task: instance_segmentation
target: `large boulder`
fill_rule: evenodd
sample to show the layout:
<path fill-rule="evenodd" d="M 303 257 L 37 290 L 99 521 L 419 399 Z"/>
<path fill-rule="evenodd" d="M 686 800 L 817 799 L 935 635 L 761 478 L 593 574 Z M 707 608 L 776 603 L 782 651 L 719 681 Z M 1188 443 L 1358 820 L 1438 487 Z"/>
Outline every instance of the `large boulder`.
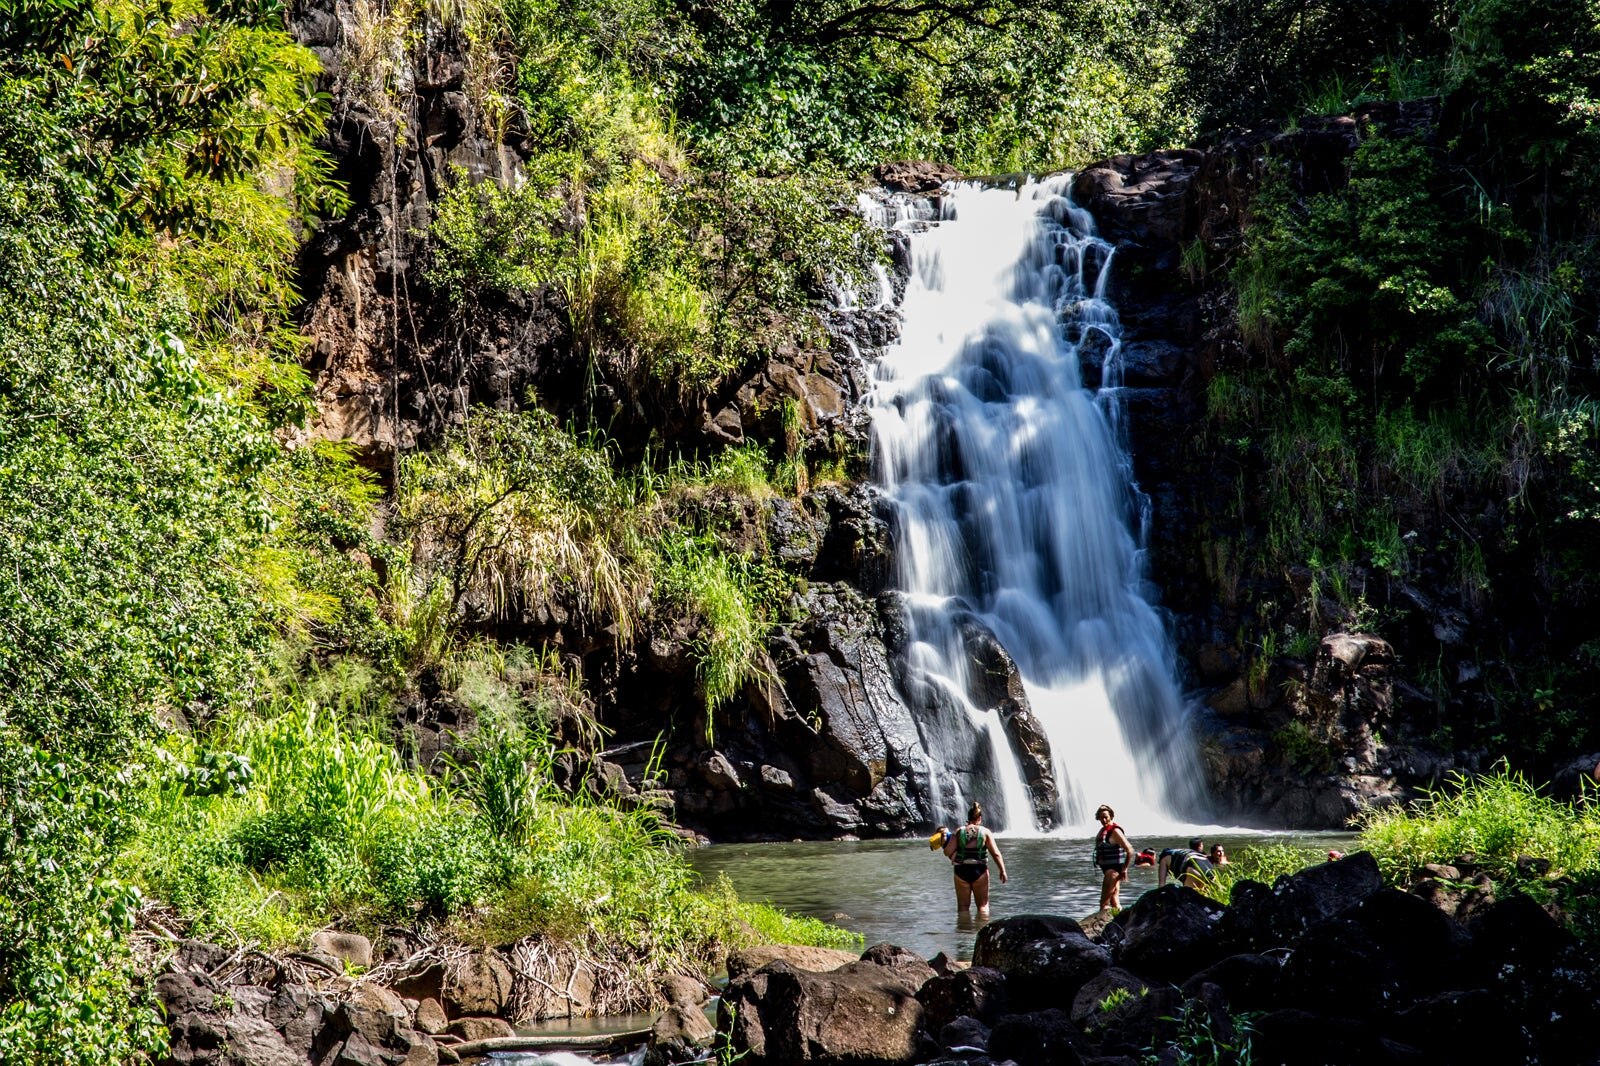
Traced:
<path fill-rule="evenodd" d="M 1354 1018 L 1374 1019 L 1401 1011 L 1426 998 L 1453 988 L 1470 987 L 1479 977 L 1467 968 L 1470 934 L 1423 899 L 1392 889 L 1384 889 L 1350 908 L 1315 925 L 1299 938 L 1283 969 L 1284 994 L 1294 1005 Z"/>
<path fill-rule="evenodd" d="M 782 944 L 768 944 L 739 949 L 728 954 L 725 967 L 730 981 L 760 969 L 776 961 L 782 961 L 794 968 L 816 972 L 829 972 L 858 961 L 860 956 L 852 952 L 831 948 Z"/>
<path fill-rule="evenodd" d="M 1245 882 L 1234 886 L 1234 903 L 1223 926 L 1231 942 L 1241 949 L 1256 950 L 1290 946 L 1312 926 L 1359 903 L 1384 888 L 1382 878 L 1372 854 L 1362 851 L 1279 878 L 1269 893 L 1262 888 L 1244 888 Z"/>
<path fill-rule="evenodd" d="M 996 969 L 1005 975 L 1007 993 L 1013 1009 L 1069 1008 L 1078 989 L 1111 965 L 1111 952 L 1087 938 L 1076 922 L 1068 918 L 1039 915 L 1023 915 L 992 921 L 979 932 L 974 950 L 973 965 Z"/>
<path fill-rule="evenodd" d="M 1148 996 L 1150 986 L 1136 974 L 1116 966 L 1102 972 L 1083 986 L 1074 998 L 1070 1012 L 1073 1023 L 1086 1031 L 1103 1027 L 1115 1013 L 1119 1003 L 1129 999 Z"/>
<path fill-rule="evenodd" d="M 1111 241 L 1129 241 L 1173 251 L 1186 235 L 1189 188 L 1206 155 L 1194 149 L 1176 149 L 1137 155 L 1119 155 L 1082 169 L 1075 177 L 1071 192 L 1073 200 L 1093 214 L 1102 234 Z"/>
<path fill-rule="evenodd" d="M 1059 800 L 1048 738 L 1041 724 L 1032 711 L 1020 673 L 1015 661 L 988 627 L 974 619 L 963 626 L 963 638 L 970 663 L 969 696 L 977 709 L 998 714 L 1017 760 L 1032 803 L 1032 820 L 1037 828 L 1046 831 L 1055 825 Z"/>
<path fill-rule="evenodd" d="M 881 943 L 868 948 L 860 957 L 860 961 L 893 969 L 904 979 L 919 989 L 936 976 L 936 971 L 926 959 L 907 949 L 888 943 Z"/>
<path fill-rule="evenodd" d="M 1217 958 L 1223 943 L 1221 920 L 1226 908 L 1184 885 L 1169 884 L 1145 895 L 1117 916 L 1113 925 L 1120 927 L 1121 936 L 1115 951 L 1117 965 L 1151 980 L 1181 981 Z"/>
<path fill-rule="evenodd" d="M 831 1066 L 913 1063 L 924 1046 L 921 1036 L 923 1008 L 916 998 L 917 987 L 896 968 L 858 961 L 828 973 L 811 973 L 779 961 L 730 981 L 719 1004 L 718 1026 L 729 1053 L 754 1066 L 807 1063 Z"/>
<path fill-rule="evenodd" d="M 329 956 L 348 966 L 364 969 L 370 967 L 373 961 L 372 943 L 366 936 L 334 930 L 323 930 L 313 935 L 311 943 L 312 950 Z"/>
<path fill-rule="evenodd" d="M 1530 1032 L 1523 1029 L 1515 1012 L 1500 995 L 1481 989 L 1447 991 L 1422 1000 L 1400 1012 L 1382 1026 L 1387 1035 L 1404 1044 L 1431 1051 L 1460 1047 L 1469 1042 L 1473 1059 L 1478 1062 L 1513 1063 L 1529 1061 Z"/>
<path fill-rule="evenodd" d="M 1006 1008 L 1006 977 L 998 970 L 981 966 L 972 967 L 935 977 L 922 985 L 916 997 L 924 1006 L 927 1028 L 938 1033 L 949 1023 L 962 1016 L 970 1016 L 989 1026 L 994 1024 Z"/>
<path fill-rule="evenodd" d="M 450 1017 L 458 1017 L 472 1015 L 493 1016 L 502 1014 L 510 999 L 513 982 L 510 968 L 495 951 L 481 951 L 467 956 L 446 969 L 442 983 L 440 999 Z"/>
<path fill-rule="evenodd" d="M 1387 725 L 1392 714 L 1395 650 L 1386 640 L 1370 634 L 1337 632 L 1324 637 L 1318 646 L 1309 675 L 1303 684 L 1290 687 L 1289 707 L 1306 732 L 1343 760 L 1347 775 L 1371 774 L 1377 767 L 1378 749 L 1376 737 L 1379 728 Z"/>
<path fill-rule="evenodd" d="M 1289 1008 L 1266 1014 L 1254 1021 L 1253 1061 L 1281 1066 L 1419 1066 L 1444 1060 L 1425 1055 L 1416 1048 L 1385 1038 L 1369 1022 Z"/>
<path fill-rule="evenodd" d="M 991 1031 L 987 1050 L 990 1057 L 997 1061 L 1009 1061 L 1028 1066 L 1082 1066 L 1085 1052 L 1090 1046 L 1065 1010 L 1049 1009 L 1036 1012 L 1009 1016 L 1001 1020 Z"/>
<path fill-rule="evenodd" d="M 673 1066 L 677 1064 L 703 1062 L 707 1059 L 707 1051 L 714 1043 L 716 1031 L 702 1010 L 694 1006 L 672 1005 L 661 1013 L 653 1023 L 643 1059 L 644 1066 Z"/>
<path fill-rule="evenodd" d="M 874 180 L 889 191 L 914 194 L 935 192 L 946 182 L 960 178 L 960 172 L 951 164 L 927 161 L 893 161 L 879 164 L 873 171 Z"/>
<path fill-rule="evenodd" d="M 1197 996 L 1206 984 L 1216 986 L 1234 1012 L 1271 1010 L 1281 1005 L 1282 957 L 1276 955 L 1237 954 L 1217 961 L 1194 974 L 1181 988 L 1185 995 Z"/>
<path fill-rule="evenodd" d="M 1473 957 L 1490 993 L 1509 1011 L 1531 1043 L 1528 1061 L 1561 1062 L 1568 1049 L 1593 1046 L 1592 1034 L 1600 1023 L 1600 961 L 1529 897 L 1514 893 L 1478 911 L 1467 925 L 1473 935 Z"/>

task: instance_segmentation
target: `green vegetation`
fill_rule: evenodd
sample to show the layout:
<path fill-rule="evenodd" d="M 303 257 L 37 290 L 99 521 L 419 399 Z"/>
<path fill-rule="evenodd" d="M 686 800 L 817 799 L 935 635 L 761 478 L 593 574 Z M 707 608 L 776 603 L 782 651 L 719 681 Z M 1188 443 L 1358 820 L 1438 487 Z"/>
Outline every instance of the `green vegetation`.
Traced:
<path fill-rule="evenodd" d="M 1475 777 L 1456 776 L 1449 784 L 1406 808 L 1383 808 L 1367 813 L 1360 822 L 1360 846 L 1372 852 L 1388 882 L 1409 885 L 1425 864 L 1453 865 L 1464 860 L 1493 880 L 1497 896 L 1520 891 L 1554 910 L 1572 932 L 1591 945 L 1600 941 L 1600 813 L 1596 812 L 1594 782 L 1586 781 L 1579 801 L 1572 803 L 1555 800 L 1502 764 L 1487 774 Z M 1549 865 L 1523 863 L 1524 859 L 1545 860 Z"/>
<path fill-rule="evenodd" d="M 1253 1061 L 1253 1014 L 1229 1015 L 1224 1026 L 1218 1024 L 1205 1004 L 1193 998 L 1185 1001 L 1178 1015 L 1170 1020 L 1176 1023 L 1177 1031 L 1174 1041 L 1164 1047 L 1147 1049 L 1143 1062 L 1149 1066 L 1170 1062 L 1185 1066 L 1249 1066 Z"/>
<path fill-rule="evenodd" d="M 1230 903 L 1233 887 L 1241 881 L 1254 881 L 1271 886 L 1279 877 L 1293 874 L 1326 860 L 1326 854 L 1317 848 L 1275 843 L 1247 845 L 1231 856 L 1231 862 L 1214 868 L 1214 876 L 1205 883 L 1199 891 L 1223 904 Z"/>
<path fill-rule="evenodd" d="M 502 721 L 486 727 L 443 780 L 405 767 L 387 737 L 312 704 L 289 704 L 275 714 L 244 716 L 210 733 L 206 747 L 173 735 L 153 750 L 134 839 L 122 858 L 126 876 L 171 905 L 193 935 L 278 946 L 298 945 L 335 913 L 347 924 L 376 931 L 384 923 L 422 918 L 448 923 L 461 938 L 502 944 L 533 934 L 562 937 L 627 961 L 637 985 L 625 991 L 630 1003 L 647 996 L 649 975 L 678 969 L 695 973 L 715 963 L 719 949 L 755 941 L 762 932 L 826 943 L 852 943 L 851 934 L 737 901 L 723 885 L 706 894 L 694 890 L 694 876 L 657 814 L 645 809 L 629 812 L 561 795 L 550 780 L 553 747 L 534 716 L 520 729 Z"/>
<path fill-rule="evenodd" d="M 1456 777 L 1448 787 L 1428 794 L 1423 800 L 1407 808 L 1379 808 L 1362 817 L 1360 845 L 1373 853 L 1388 880 L 1407 882 L 1424 863 L 1453 863 L 1458 856 L 1470 855 L 1500 881 L 1516 875 L 1516 860 L 1524 855 L 1548 859 L 1555 870 L 1570 873 L 1592 872 L 1600 867 L 1600 820 L 1589 805 L 1579 808 L 1543 795 L 1522 776 L 1503 767 L 1481 777 Z"/>
<path fill-rule="evenodd" d="M 1600 46 L 1600 10 L 1585 0 L 1438 0 L 1397 10 L 1385 4 L 1221 4 L 1208 31 L 1185 38 L 1181 83 L 1200 108 L 1202 124 L 1282 120 L 1396 99 L 1411 101 L 1408 117 L 1386 105 L 1371 110 L 1345 174 L 1312 175 L 1293 153 L 1267 160 L 1259 189 L 1249 200 L 1242 244 L 1185 251 L 1184 261 L 1228 277 L 1246 358 L 1229 362 L 1209 384 L 1208 411 L 1215 446 L 1238 470 L 1237 507 L 1224 523 L 1242 547 L 1216 577 L 1227 601 L 1272 597 L 1289 568 L 1310 569 L 1312 595 L 1268 621 L 1323 630 L 1318 601 L 1385 633 L 1408 633 L 1422 620 L 1398 589 L 1417 583 L 1441 585 L 1467 615 L 1561 619 L 1548 652 L 1512 653 L 1494 637 L 1450 653 L 1473 665 L 1505 662 L 1482 697 L 1461 696 L 1437 669 L 1426 680 L 1454 744 L 1507 754 L 1541 768 L 1593 739 L 1593 668 L 1577 650 L 1593 643 L 1590 570 L 1578 540 L 1594 535 L 1594 326 L 1600 295 L 1593 252 L 1600 85 L 1594 70 L 1572 59 Z"/>
<path fill-rule="evenodd" d="M 1288 566 L 1311 569 L 1311 602 L 1263 633 L 1249 679 L 1259 695 L 1279 654 L 1314 647 L 1320 597 L 1386 623 L 1404 609 L 1367 596 L 1370 575 L 1454 574 L 1465 600 L 1518 596 L 1525 615 L 1566 619 L 1547 655 L 1478 648 L 1505 667 L 1441 727 L 1462 741 L 1546 752 L 1592 740 L 1600 633 L 1588 619 L 1600 494 L 1594 350 L 1600 157 L 1600 17 L 1592 0 L 1436 0 L 1423 4 L 1198 3 L 682 0 L 510 0 L 353 6 L 330 87 L 402 148 L 420 42 L 461 42 L 475 131 L 515 143 L 522 173 L 508 188 L 453 170 L 428 175 L 434 215 L 407 221 L 428 237 L 412 278 L 460 356 L 484 321 L 538 306 L 552 315 L 553 355 L 585 370 L 586 403 L 477 412 L 375 478 L 346 446 L 309 440 L 308 341 L 297 322 L 302 243 L 349 206 L 316 142 L 330 113 L 315 55 L 291 40 L 280 4 L 209 0 L 0 0 L 0 582 L 0 1062 L 139 1062 L 158 1054 L 165 1032 L 134 988 L 125 940 L 145 906 L 194 935 L 286 946 L 332 918 L 361 927 L 422 920 L 483 943 L 552 934 L 624 956 L 639 982 L 656 969 L 704 967 L 718 946 L 760 937 L 849 943 L 848 933 L 738 903 L 724 883 L 699 892 L 660 811 L 608 805 L 561 758 L 603 737 L 578 661 L 660 638 L 690 650 L 697 688 L 681 716 L 707 728 L 771 672 L 766 639 L 794 611 L 798 581 L 766 549 L 763 505 L 860 469 L 845 443 L 807 439 L 794 401 L 773 413 L 781 438 L 717 450 L 684 428 L 777 350 L 800 359 L 825 344 L 816 310 L 844 288 L 862 288 L 885 249 L 849 207 L 862 170 L 891 157 L 939 157 L 971 172 L 1042 170 L 1181 140 L 1195 131 L 1396 97 L 1440 97 L 1432 129 L 1366 127 L 1346 181 L 1310 191 L 1275 162 L 1239 245 L 1181 249 L 1188 284 L 1232 283 L 1246 352 L 1210 381 L 1207 416 L 1239 473 L 1239 541 L 1205 563 L 1230 604 Z M 1502 840 L 1465 797 L 1588 842 L 1586 814 L 1552 815 L 1505 780 L 1438 803 L 1477 852 L 1556 847 L 1557 835 Z M 421 767 L 395 712 L 438 695 L 478 722 L 449 758 Z M 1390 867 L 1459 843 L 1416 812 L 1366 827 Z M 1286 873 L 1305 856 L 1246 850 L 1218 879 Z M 1309 769 L 1322 747 L 1288 730 L 1279 747 Z M 587 650 L 500 643 L 558 631 Z M 1565 851 L 1551 853 L 1576 880 L 1598 875 Z M 1185 1029 L 1185 1054 L 1201 1056 L 1209 1034 Z"/>

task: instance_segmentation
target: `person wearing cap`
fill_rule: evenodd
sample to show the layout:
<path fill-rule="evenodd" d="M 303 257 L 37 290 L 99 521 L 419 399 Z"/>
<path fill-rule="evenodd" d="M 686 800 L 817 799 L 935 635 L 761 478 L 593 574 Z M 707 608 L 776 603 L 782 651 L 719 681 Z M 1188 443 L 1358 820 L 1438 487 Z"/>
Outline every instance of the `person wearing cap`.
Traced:
<path fill-rule="evenodd" d="M 1102 824 L 1096 835 L 1093 850 L 1093 861 L 1103 874 L 1100 910 L 1115 913 L 1120 910 L 1119 887 L 1127 878 L 1133 850 L 1123 831 L 1114 820 L 1114 810 L 1107 805 L 1101 805 L 1094 816 Z"/>
<path fill-rule="evenodd" d="M 1202 838 L 1192 838 L 1188 848 L 1169 848 L 1162 851 L 1158 860 L 1158 886 L 1164 886 L 1169 875 L 1188 887 L 1198 890 L 1214 875 L 1213 863 L 1205 856 L 1205 845 Z"/>

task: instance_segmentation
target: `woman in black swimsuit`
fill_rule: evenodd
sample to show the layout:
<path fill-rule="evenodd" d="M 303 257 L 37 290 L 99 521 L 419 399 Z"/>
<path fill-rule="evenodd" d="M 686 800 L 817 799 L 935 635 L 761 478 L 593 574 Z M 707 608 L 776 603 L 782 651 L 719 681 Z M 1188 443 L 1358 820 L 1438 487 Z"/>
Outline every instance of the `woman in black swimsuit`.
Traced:
<path fill-rule="evenodd" d="M 968 813 L 968 824 L 947 836 L 944 852 L 954 865 L 954 880 L 958 910 L 966 915 L 975 897 L 980 918 L 988 918 L 990 882 L 986 856 L 992 855 L 999 870 L 1001 882 L 1006 883 L 1008 878 L 1003 859 L 991 832 L 981 825 L 982 809 L 980 804 L 974 803 Z"/>

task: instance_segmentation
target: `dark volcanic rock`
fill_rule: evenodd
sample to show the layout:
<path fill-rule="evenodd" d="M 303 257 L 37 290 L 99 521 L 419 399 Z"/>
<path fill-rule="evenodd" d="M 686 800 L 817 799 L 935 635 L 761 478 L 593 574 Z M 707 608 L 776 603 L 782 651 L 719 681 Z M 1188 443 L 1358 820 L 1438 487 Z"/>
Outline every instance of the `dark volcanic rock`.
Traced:
<path fill-rule="evenodd" d="M 1054 916 L 1024 915 L 992 921 L 979 932 L 974 951 L 973 965 L 994 968 L 1005 975 L 1009 1003 L 1016 1009 L 1069 1006 L 1078 989 L 1111 965 L 1110 951 L 1088 939 L 1074 920 Z"/>
<path fill-rule="evenodd" d="M 924 1006 L 928 1027 L 935 1032 L 962 1016 L 969 1016 L 991 1026 L 1006 1009 L 1006 978 L 999 970 L 984 966 L 973 966 L 966 969 L 935 977 L 925 983 L 917 993 L 917 998 Z"/>
<path fill-rule="evenodd" d="M 1231 915 L 1227 927 L 1231 940 L 1260 949 L 1290 946 L 1312 925 L 1354 906 L 1382 889 L 1382 878 L 1375 861 L 1368 852 L 1359 852 L 1278 879 L 1269 895 L 1250 895 L 1247 908 Z M 1244 919 L 1253 919 L 1248 927 Z"/>
<path fill-rule="evenodd" d="M 1041 724 L 1032 712 L 1019 671 L 1013 659 L 989 628 L 974 620 L 963 627 L 963 636 L 972 665 L 970 695 L 976 708 L 999 714 L 1018 761 L 1033 804 L 1033 822 L 1041 831 L 1054 827 L 1059 799 L 1048 738 Z"/>
<path fill-rule="evenodd" d="M 925 193 L 937 191 L 943 183 L 960 178 L 960 172 L 949 164 L 926 161 L 897 161 L 880 164 L 873 171 L 873 181 L 892 192 Z"/>
<path fill-rule="evenodd" d="M 987 1051 L 991 1058 L 1000 1061 L 1008 1060 L 1030 1066 L 1081 1066 L 1088 1043 L 1064 1010 L 1048 1009 L 1032 1013 L 1008 1016 L 992 1028 Z"/>
<path fill-rule="evenodd" d="M 1350 908 L 1314 926 L 1299 938 L 1282 972 L 1286 995 L 1293 995 L 1295 1005 L 1350 1017 L 1371 1019 L 1401 1011 L 1430 996 L 1449 990 L 1454 985 L 1473 983 L 1475 975 L 1464 972 L 1470 938 L 1464 929 L 1418 897 L 1386 888 Z"/>
<path fill-rule="evenodd" d="M 1253 1047 L 1255 1061 L 1280 1066 L 1421 1066 L 1433 1060 L 1416 1049 L 1381 1037 L 1369 1023 L 1295 1009 L 1285 1009 L 1268 1014 L 1256 1020 Z"/>
<path fill-rule="evenodd" d="M 1269 1010 L 1281 1006 L 1282 959 L 1276 956 L 1241 954 L 1224 958 L 1197 972 L 1182 985 L 1185 995 L 1197 995 L 1202 985 L 1211 984 L 1219 988 L 1233 1011 Z"/>
<path fill-rule="evenodd" d="M 1121 937 L 1115 951 L 1116 964 L 1150 980 L 1181 981 L 1217 957 L 1223 942 L 1220 922 L 1226 908 L 1191 889 L 1177 884 L 1169 884 L 1143 896 L 1132 906 L 1122 911 L 1112 923 L 1121 928 Z"/>

